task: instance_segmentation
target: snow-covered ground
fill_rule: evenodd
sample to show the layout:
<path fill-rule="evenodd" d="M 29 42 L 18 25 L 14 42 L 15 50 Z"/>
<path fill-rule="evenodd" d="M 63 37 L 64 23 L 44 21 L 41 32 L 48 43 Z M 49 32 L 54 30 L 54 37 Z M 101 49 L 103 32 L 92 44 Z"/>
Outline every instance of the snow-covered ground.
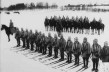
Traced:
<path fill-rule="evenodd" d="M 58 60 L 59 59 L 53 60 L 51 59 L 53 58 L 45 58 L 42 57 L 47 57 L 45 56 L 37 56 L 41 54 L 37 53 L 28 53 L 31 51 L 27 50 L 23 50 L 20 48 L 11 48 L 14 47 L 16 44 L 16 39 L 15 41 L 14 36 L 11 36 L 11 40 L 9 43 L 7 37 L 4 30 L 3 32 L 2 30 L 1 35 L 1 53 L 0 51 L 1 55 L 1 72 L 34 72 L 52 72 L 50 71 L 55 72 L 67 71 L 71 72 L 71 71 L 75 72 L 81 68 L 83 66 L 81 65 L 75 68 L 71 67 L 74 63 L 75 62 L 70 63 L 72 64 L 62 65 L 63 62 L 64 64 L 66 60 L 62 62 L 57 63 L 52 65 L 46 65 L 52 62 L 54 62 Z M 44 22 L 46 16 L 50 17 L 51 16 L 69 16 L 71 18 L 72 16 L 77 17 L 75 16 L 81 17 L 79 16 L 85 17 L 83 16 L 89 17 L 90 21 L 91 20 L 94 18 L 96 18 L 96 20 L 100 20 L 98 19 L 101 18 L 103 23 L 105 24 L 105 32 L 100 35 L 93 35 L 79 34 L 67 33 L 63 33 L 64 36 L 67 41 L 68 36 L 70 36 L 72 37 L 72 41 L 74 41 L 74 37 L 78 37 L 80 42 L 82 42 L 84 37 L 87 37 L 89 42 L 92 44 L 94 38 L 97 38 L 100 45 L 103 46 L 104 41 L 108 41 L 109 43 L 109 33 L 108 35 L 109 27 L 109 20 L 108 22 L 109 17 L 109 13 L 107 12 L 105 13 L 101 12 L 101 13 L 80 11 L 68 11 L 50 10 L 34 10 L 32 11 L 29 10 L 25 11 L 20 11 L 20 14 L 16 14 L 12 12 L 9 12 L 12 14 L 8 15 L 4 13 L 6 12 L 2 12 L 1 15 L 1 24 L 4 24 L 9 25 L 9 22 L 11 18 L 14 23 L 14 26 L 21 28 L 28 29 L 30 30 L 31 28 L 33 31 L 34 32 L 37 28 L 37 30 L 42 32 L 46 34 L 47 36 L 48 32 L 45 31 Z M 107 62 L 107 66 L 103 66 L 105 65 L 100 61 L 99 67 L 99 71 L 102 72 L 106 71 L 108 68 L 108 71 L 107 72 L 109 72 L 109 64 Z M 89 68 L 83 72 L 91 72 L 92 66 L 92 62 L 90 58 L 89 67 Z M 55 32 L 51 32 L 52 36 L 54 36 Z M 103 69 L 104 67 L 106 68 L 105 70 Z M 81 59 L 80 61 L 82 62 L 82 59 L 80 58 Z M 41 61 L 41 58 L 43 58 L 43 59 Z"/>

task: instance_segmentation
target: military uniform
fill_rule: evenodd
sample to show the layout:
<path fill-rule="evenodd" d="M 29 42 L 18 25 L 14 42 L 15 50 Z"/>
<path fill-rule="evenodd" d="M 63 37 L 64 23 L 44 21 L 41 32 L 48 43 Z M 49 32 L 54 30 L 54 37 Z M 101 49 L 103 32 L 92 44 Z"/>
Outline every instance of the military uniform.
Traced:
<path fill-rule="evenodd" d="M 21 35 L 19 30 L 18 28 L 15 34 L 15 38 L 17 41 L 17 47 L 21 46 L 20 45 L 20 35 Z"/>
<path fill-rule="evenodd" d="M 38 51 L 37 43 L 38 33 L 36 30 L 35 35 L 35 52 Z"/>
<path fill-rule="evenodd" d="M 48 48 L 49 52 L 48 56 L 52 56 L 52 49 L 53 41 L 51 40 L 53 40 L 51 36 L 48 36 L 48 41 L 49 39 L 48 44 Z"/>
<path fill-rule="evenodd" d="M 37 39 L 37 49 L 39 53 L 40 51 L 40 44 L 41 38 L 41 34 L 39 32 Z"/>
<path fill-rule="evenodd" d="M 34 34 L 32 33 L 30 33 L 30 42 L 32 52 L 34 49 L 34 42 L 35 38 L 34 40 Z"/>
<path fill-rule="evenodd" d="M 45 46 L 44 47 L 45 43 L 45 37 L 46 36 L 42 35 L 41 43 L 42 53 L 43 55 L 45 50 L 44 48 Z"/>
<path fill-rule="evenodd" d="M 21 31 L 21 39 L 23 43 L 23 47 L 22 45 L 23 49 L 25 46 L 25 41 L 26 43 L 25 38 L 25 33 L 23 29 Z"/>
<path fill-rule="evenodd" d="M 73 53 L 75 57 L 75 66 L 76 64 L 79 65 L 79 57 L 81 53 L 81 44 L 77 41 L 74 42 Z"/>
<path fill-rule="evenodd" d="M 12 20 L 10 20 L 10 24 L 9 26 L 12 36 L 13 34 L 13 28 L 14 26 Z"/>
<path fill-rule="evenodd" d="M 109 62 L 109 46 L 104 46 L 101 51 L 101 58 L 102 62 Z"/>
<path fill-rule="evenodd" d="M 92 47 L 92 51 L 91 49 L 92 55 L 93 68 L 92 71 L 97 70 L 98 70 L 98 66 L 100 55 L 101 46 L 98 44 L 93 44 Z"/>
<path fill-rule="evenodd" d="M 88 62 L 91 52 L 90 44 L 87 42 L 83 42 L 82 45 L 82 49 L 81 49 L 83 60 L 84 66 L 82 66 L 87 68 L 88 66 Z"/>
<path fill-rule="evenodd" d="M 43 54 L 46 54 L 47 50 L 48 42 L 48 37 L 45 36 L 44 47 L 43 53 L 44 52 Z"/>
<path fill-rule="evenodd" d="M 63 61 L 64 59 L 64 53 L 66 45 L 66 42 L 64 38 L 62 36 L 59 40 L 59 44 L 60 56 L 62 57 L 59 59 Z"/>
<path fill-rule="evenodd" d="M 57 37 L 55 37 L 54 40 L 54 58 L 58 58 L 58 53 L 59 45 L 59 41 Z"/>
<path fill-rule="evenodd" d="M 67 62 L 70 63 L 71 63 L 72 59 L 72 54 L 73 48 L 72 50 L 73 46 L 73 42 L 70 40 L 68 40 L 67 43 L 66 48 L 67 58 Z"/>
<path fill-rule="evenodd" d="M 27 29 L 25 34 L 26 44 L 26 49 L 29 49 L 30 46 L 29 45 L 30 41 L 29 43 L 29 33 Z"/>

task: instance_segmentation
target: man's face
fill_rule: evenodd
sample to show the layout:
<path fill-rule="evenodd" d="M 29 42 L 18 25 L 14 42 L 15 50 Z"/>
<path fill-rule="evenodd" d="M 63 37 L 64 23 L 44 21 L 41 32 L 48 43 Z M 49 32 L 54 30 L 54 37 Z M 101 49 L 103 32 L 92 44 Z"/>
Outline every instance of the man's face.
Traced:
<path fill-rule="evenodd" d="M 78 41 L 78 38 L 75 38 L 75 41 Z"/>
<path fill-rule="evenodd" d="M 87 40 L 88 39 L 84 38 L 83 42 L 87 42 Z"/>
<path fill-rule="evenodd" d="M 104 42 L 104 46 L 108 46 L 108 43 L 106 42 Z"/>
<path fill-rule="evenodd" d="M 94 40 L 93 43 L 96 44 L 99 42 L 96 40 Z"/>

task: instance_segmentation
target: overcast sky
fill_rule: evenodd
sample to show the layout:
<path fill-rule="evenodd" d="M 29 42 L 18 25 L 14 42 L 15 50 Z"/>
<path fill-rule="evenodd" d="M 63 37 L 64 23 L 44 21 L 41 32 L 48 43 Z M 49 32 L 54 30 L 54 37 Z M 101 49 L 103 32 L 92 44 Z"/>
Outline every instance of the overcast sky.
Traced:
<path fill-rule="evenodd" d="M 54 3 L 58 4 L 60 7 L 60 5 L 69 4 L 69 3 L 72 4 L 81 4 L 79 3 L 84 4 L 85 3 L 86 4 L 90 4 L 90 3 L 94 4 L 95 3 L 99 4 L 104 3 L 105 4 L 109 4 L 109 0 L 0 0 L 1 1 L 1 5 L 2 7 L 6 7 L 12 4 L 21 3 L 26 3 L 35 2 L 33 3 L 42 2 L 47 2 L 51 4 Z"/>

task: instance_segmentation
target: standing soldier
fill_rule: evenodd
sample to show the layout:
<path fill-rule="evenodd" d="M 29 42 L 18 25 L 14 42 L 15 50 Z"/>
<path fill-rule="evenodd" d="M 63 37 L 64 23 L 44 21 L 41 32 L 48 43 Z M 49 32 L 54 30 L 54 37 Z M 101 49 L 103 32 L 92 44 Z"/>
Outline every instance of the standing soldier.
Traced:
<path fill-rule="evenodd" d="M 64 59 L 64 53 L 66 45 L 66 42 L 64 38 L 63 39 L 63 35 L 62 34 L 59 40 L 59 44 L 60 56 L 61 56 L 60 60 L 63 61 Z"/>
<path fill-rule="evenodd" d="M 81 51 L 82 51 L 83 62 L 84 64 L 83 68 L 88 68 L 88 62 L 91 52 L 91 50 L 89 42 L 87 42 L 87 38 L 85 37 L 83 40 L 82 47 Z"/>
<path fill-rule="evenodd" d="M 98 66 L 100 55 L 101 46 L 98 44 L 98 40 L 96 39 L 94 39 L 93 42 L 92 48 L 91 53 L 92 51 L 92 57 L 93 67 L 92 71 L 98 71 Z"/>
<path fill-rule="evenodd" d="M 20 45 L 20 32 L 18 28 L 16 28 L 15 38 L 17 41 L 17 47 L 21 46 Z"/>
<path fill-rule="evenodd" d="M 54 58 L 58 58 L 58 53 L 59 45 L 59 41 L 57 35 L 55 33 L 54 38 Z"/>
<path fill-rule="evenodd" d="M 44 50 L 45 40 L 45 36 L 43 32 L 41 42 L 42 54 L 44 54 Z"/>
<path fill-rule="evenodd" d="M 49 57 L 52 56 L 52 49 L 53 41 L 51 40 L 53 40 L 50 33 L 48 35 L 48 41 L 49 39 L 48 44 L 49 56 L 48 54 Z"/>
<path fill-rule="evenodd" d="M 21 39 L 23 43 L 23 47 L 22 45 L 23 49 L 25 46 L 25 33 L 22 27 L 21 29 Z"/>
<path fill-rule="evenodd" d="M 48 43 L 48 38 L 49 37 L 45 36 L 45 40 L 44 47 L 44 54 L 46 54 Z"/>
<path fill-rule="evenodd" d="M 67 62 L 70 63 L 71 63 L 72 59 L 72 52 L 73 48 L 72 50 L 73 46 L 73 42 L 71 41 L 71 37 L 69 37 L 67 41 L 66 48 L 67 58 Z"/>
<path fill-rule="evenodd" d="M 27 28 L 26 31 L 25 37 L 26 41 L 26 49 L 29 49 L 29 33 Z"/>
<path fill-rule="evenodd" d="M 104 45 L 101 51 L 101 58 L 102 62 L 109 62 L 109 48 L 107 40 L 106 42 L 105 40 Z"/>
<path fill-rule="evenodd" d="M 40 52 L 40 46 L 41 36 L 41 32 L 39 32 L 37 38 L 37 47 L 39 54 Z"/>
<path fill-rule="evenodd" d="M 35 32 L 35 49 L 36 47 L 35 52 L 38 51 L 37 42 L 38 33 L 36 29 Z"/>
<path fill-rule="evenodd" d="M 34 47 L 33 43 L 34 45 L 34 35 L 31 29 L 30 32 L 30 39 L 31 51 L 35 50 L 33 49 Z"/>
<path fill-rule="evenodd" d="M 103 69 L 107 71 L 109 69 L 106 68 L 109 68 L 108 66 L 109 64 L 108 65 L 109 61 L 109 48 L 107 40 L 106 42 L 105 40 L 104 45 L 101 51 L 101 59 L 103 63 L 103 68 L 102 66 Z M 106 69 L 107 69 L 107 70 L 106 70 Z"/>
<path fill-rule="evenodd" d="M 73 51 L 75 58 L 75 64 L 73 65 L 79 65 L 79 57 L 81 53 L 81 46 L 80 42 L 79 42 L 77 37 L 73 40 L 76 40 L 74 42 Z"/>

